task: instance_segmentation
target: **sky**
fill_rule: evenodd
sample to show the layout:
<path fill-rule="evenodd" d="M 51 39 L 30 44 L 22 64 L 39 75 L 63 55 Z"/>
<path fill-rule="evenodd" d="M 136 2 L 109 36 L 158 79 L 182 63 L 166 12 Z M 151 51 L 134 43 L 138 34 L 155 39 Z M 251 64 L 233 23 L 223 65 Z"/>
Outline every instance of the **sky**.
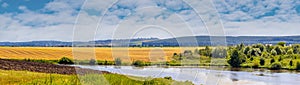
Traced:
<path fill-rule="evenodd" d="M 0 0 L 0 42 L 8 41 L 12 42 L 25 41 L 55 40 L 60 41 L 71 41 L 75 39 L 82 40 L 77 37 L 99 40 L 111 39 L 130 38 L 149 38 L 153 37 L 162 38 L 166 38 L 186 36 L 207 35 L 211 35 L 213 27 L 208 21 L 212 20 L 219 22 L 217 29 L 221 29 L 225 36 L 276 36 L 299 35 L 300 19 L 300 0 L 215 0 L 209 1 L 210 3 L 200 3 L 192 5 L 196 2 L 188 2 L 189 0 L 119 0 L 121 1 L 113 0 Z M 215 10 L 215 13 L 208 11 L 210 10 Z"/>

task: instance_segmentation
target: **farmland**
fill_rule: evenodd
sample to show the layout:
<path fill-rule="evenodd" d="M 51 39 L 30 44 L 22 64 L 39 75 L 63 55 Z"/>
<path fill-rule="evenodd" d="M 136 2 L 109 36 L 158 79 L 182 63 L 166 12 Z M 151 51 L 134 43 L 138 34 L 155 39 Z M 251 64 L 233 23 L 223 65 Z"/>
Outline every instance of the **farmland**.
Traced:
<path fill-rule="evenodd" d="M 161 60 L 170 60 L 170 59 L 173 55 L 173 53 L 180 53 L 184 51 L 185 50 L 193 50 L 197 48 L 195 47 L 161 47 L 163 48 L 158 47 L 156 48 L 152 47 L 146 48 L 148 47 L 140 48 L 123 48 L 119 47 L 115 48 L 104 47 L 90 48 L 84 48 L 76 47 L 78 48 L 66 47 L 0 47 L 0 58 L 9 59 L 36 59 L 53 60 L 57 60 L 63 57 L 67 57 L 72 59 L 76 58 L 77 59 L 90 59 L 95 58 L 98 60 L 107 60 L 112 61 L 115 57 L 120 57 L 124 60 L 140 60 L 147 61 L 152 60 L 150 61 Z M 199 50 L 202 47 L 198 47 Z"/>

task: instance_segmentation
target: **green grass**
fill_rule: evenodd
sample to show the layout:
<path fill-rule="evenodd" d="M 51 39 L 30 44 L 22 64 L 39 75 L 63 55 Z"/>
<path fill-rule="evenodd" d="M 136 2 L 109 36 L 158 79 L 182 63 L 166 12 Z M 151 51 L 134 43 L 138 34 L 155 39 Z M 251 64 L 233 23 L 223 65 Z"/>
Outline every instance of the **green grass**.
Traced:
<path fill-rule="evenodd" d="M 56 74 L 40 73 L 24 71 L 3 70 L 0 70 L 0 81 L 1 85 L 169 85 L 173 84 L 186 85 L 190 85 L 193 83 L 189 82 L 180 82 L 169 79 L 160 78 L 156 78 L 152 79 L 153 78 L 133 77 L 116 74 L 102 74 L 104 75 L 96 74 L 91 74 L 76 76 L 78 75 L 66 75 Z"/>

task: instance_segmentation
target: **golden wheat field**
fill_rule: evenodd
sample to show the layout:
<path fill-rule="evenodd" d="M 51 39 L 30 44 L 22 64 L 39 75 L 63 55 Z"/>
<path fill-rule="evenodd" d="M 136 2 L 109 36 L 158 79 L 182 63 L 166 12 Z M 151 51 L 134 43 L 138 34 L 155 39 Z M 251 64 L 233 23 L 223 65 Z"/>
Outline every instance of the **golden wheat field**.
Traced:
<path fill-rule="evenodd" d="M 201 49 L 201 47 L 156 47 L 134 48 L 130 48 L 114 47 L 116 48 L 104 47 L 91 48 L 83 47 L 73 47 L 75 48 L 69 47 L 0 47 L 0 58 L 17 59 L 38 59 L 55 60 L 59 59 L 63 57 L 68 57 L 74 59 L 89 59 L 106 60 L 112 60 L 115 58 L 121 58 L 124 60 L 128 60 L 132 61 L 133 60 L 154 61 L 168 61 L 173 54 L 174 53 L 180 53 L 184 51 L 184 50 L 188 50 Z"/>

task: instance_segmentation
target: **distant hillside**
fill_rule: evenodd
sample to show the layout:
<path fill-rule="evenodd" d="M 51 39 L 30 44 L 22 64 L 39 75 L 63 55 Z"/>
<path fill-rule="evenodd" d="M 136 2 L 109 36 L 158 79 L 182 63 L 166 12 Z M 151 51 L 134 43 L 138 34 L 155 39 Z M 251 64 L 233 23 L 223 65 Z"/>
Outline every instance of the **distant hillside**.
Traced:
<path fill-rule="evenodd" d="M 22 46 L 32 46 L 49 47 L 71 47 L 74 43 L 74 46 L 94 46 L 92 45 L 99 46 L 128 46 L 128 45 L 132 46 L 141 45 L 143 41 L 144 42 L 149 41 L 158 40 L 158 38 L 138 38 L 136 39 L 124 39 L 108 40 L 100 40 L 85 42 L 70 42 L 54 41 L 38 41 L 22 42 L 0 42 L 0 46 L 17 46 L 15 47 Z"/>
<path fill-rule="evenodd" d="M 230 45 L 234 45 L 242 43 L 246 44 L 246 45 L 259 43 L 266 44 L 277 44 L 277 43 L 282 41 L 287 43 L 288 44 L 295 44 L 300 43 L 300 36 L 236 36 L 238 37 L 232 36 L 226 36 L 226 44 L 230 46 Z M 180 37 L 176 38 L 164 39 L 147 42 L 143 42 L 143 45 L 146 46 L 210 46 L 211 44 L 210 36 L 189 36 L 187 37 Z M 223 38 L 225 38 L 224 36 Z"/>
<path fill-rule="evenodd" d="M 209 36 L 188 36 L 186 37 L 182 37 L 165 39 L 151 38 L 146 38 L 130 39 L 126 39 L 106 40 L 100 40 L 85 42 L 72 42 L 52 41 L 41 41 L 21 42 L 0 42 L 0 46 L 31 46 L 52 47 L 69 47 L 73 45 L 78 46 L 89 46 L 94 45 L 98 47 L 103 47 L 103 46 L 107 47 L 112 46 L 123 46 L 121 47 L 128 46 L 156 46 L 154 47 L 161 46 L 208 46 L 212 45 L 211 42 L 211 37 Z M 238 44 L 243 43 L 247 45 L 259 43 L 266 44 L 275 44 L 282 41 L 287 43 L 288 44 L 296 44 L 300 43 L 300 36 L 236 36 L 238 37 L 232 36 L 226 36 L 226 44 L 230 46 L 230 45 L 234 45 Z"/>

